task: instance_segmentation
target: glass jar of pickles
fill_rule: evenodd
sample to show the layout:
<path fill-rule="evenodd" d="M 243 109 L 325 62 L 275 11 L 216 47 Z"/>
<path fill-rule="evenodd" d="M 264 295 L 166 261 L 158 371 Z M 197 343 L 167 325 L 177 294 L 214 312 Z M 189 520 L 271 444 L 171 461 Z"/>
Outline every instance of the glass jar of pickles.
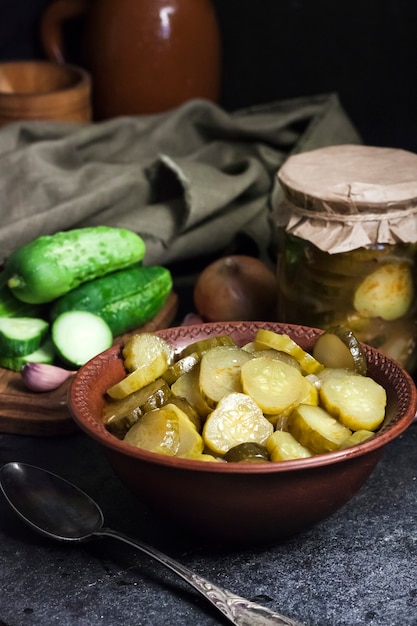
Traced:
<path fill-rule="evenodd" d="M 326 329 L 335 325 L 343 325 L 353 330 L 359 339 L 379 349 L 399 362 L 408 371 L 413 372 L 417 364 L 417 155 L 401 150 L 354 145 L 344 145 L 324 148 L 291 156 L 277 173 L 282 196 L 276 211 L 279 250 L 278 261 L 278 320 Z"/>

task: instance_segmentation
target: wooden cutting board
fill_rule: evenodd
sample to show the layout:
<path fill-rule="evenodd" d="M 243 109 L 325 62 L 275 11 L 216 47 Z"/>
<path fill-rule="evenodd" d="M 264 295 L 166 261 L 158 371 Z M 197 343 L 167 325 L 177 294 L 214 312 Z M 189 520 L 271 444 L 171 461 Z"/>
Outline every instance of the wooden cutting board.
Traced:
<path fill-rule="evenodd" d="M 0 368 L 0 432 L 11 434 L 21 434 L 35 436 L 51 436 L 71 434 L 77 432 L 78 428 L 72 419 L 67 406 L 67 393 L 72 380 L 69 379 L 57 389 L 50 392 L 41 393 L 29 391 L 22 382 L 20 373 Z M 178 298 L 175 293 L 171 293 L 161 311 L 149 322 L 137 329 L 116 339 L 114 343 L 121 343 L 130 335 L 141 332 L 150 332 L 169 327 L 175 318 L 178 306 Z"/>

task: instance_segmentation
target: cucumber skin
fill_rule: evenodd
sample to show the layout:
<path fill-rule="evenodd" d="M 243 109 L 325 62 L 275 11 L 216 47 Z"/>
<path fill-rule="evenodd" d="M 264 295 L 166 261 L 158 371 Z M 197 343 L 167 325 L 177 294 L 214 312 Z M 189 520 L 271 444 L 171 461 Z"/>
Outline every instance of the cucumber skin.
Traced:
<path fill-rule="evenodd" d="M 14 296 L 7 284 L 0 284 L 0 317 L 42 317 L 42 309 L 40 305 L 30 304 L 23 302 Z"/>
<path fill-rule="evenodd" d="M 13 358 L 16 357 L 21 357 L 30 354 L 38 349 L 45 340 L 49 330 L 49 325 L 47 321 L 39 317 L 39 322 L 42 322 L 43 328 L 41 328 L 35 337 L 26 339 L 12 338 L 6 335 L 2 327 L 0 330 L 0 358 L 7 357 Z M 21 319 L 19 318 L 6 318 L 7 320 L 14 319 Z"/>
<path fill-rule="evenodd" d="M 24 302 L 35 304 L 50 302 L 77 287 L 85 282 L 142 261 L 145 253 L 145 243 L 139 235 L 127 229 L 104 226 L 95 226 L 65 231 L 61 231 L 54 234 L 41 236 L 11 253 L 6 261 L 4 270 L 9 288 L 16 297 Z"/>
<path fill-rule="evenodd" d="M 55 353 L 51 340 L 48 338 L 37 350 L 29 354 L 21 356 L 10 356 L 0 355 L 0 367 L 14 371 L 19 372 L 25 364 L 33 362 L 50 364 L 54 363 Z"/>
<path fill-rule="evenodd" d="M 72 310 L 85 310 L 96 314 L 106 321 L 115 337 L 123 334 L 141 326 L 155 316 L 162 307 L 172 288 L 172 277 L 170 272 L 167 268 L 160 266 L 143 266 L 139 265 L 115 272 L 81 285 L 59 299 L 52 305 L 50 313 L 53 322 L 61 313 Z"/>

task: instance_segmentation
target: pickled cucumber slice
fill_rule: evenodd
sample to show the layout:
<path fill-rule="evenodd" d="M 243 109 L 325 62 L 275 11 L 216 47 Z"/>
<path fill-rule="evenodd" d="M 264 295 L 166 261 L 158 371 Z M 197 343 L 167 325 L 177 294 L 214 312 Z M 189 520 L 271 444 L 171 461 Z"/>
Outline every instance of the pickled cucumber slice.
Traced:
<path fill-rule="evenodd" d="M 301 367 L 300 364 L 295 357 L 288 353 L 270 348 L 264 349 L 257 349 L 252 352 L 252 356 L 256 357 L 263 356 L 282 361 L 286 363 L 295 367 L 301 371 Z"/>
<path fill-rule="evenodd" d="M 108 421 L 105 425 L 108 431 L 118 438 L 123 439 L 128 431 L 138 420 L 142 414 L 139 407 L 138 407 L 129 414 L 124 416 L 120 416 L 116 421 L 116 419 Z"/>
<path fill-rule="evenodd" d="M 265 444 L 269 454 L 270 460 L 274 462 L 279 462 L 287 460 L 292 460 L 302 458 L 307 458 L 313 456 L 313 452 L 298 442 L 291 433 L 284 431 L 277 430 L 269 437 Z"/>
<path fill-rule="evenodd" d="M 189 454 L 184 456 L 180 455 L 176 455 L 182 458 L 186 458 L 190 460 L 194 460 L 206 462 L 223 462 L 223 460 L 205 452 L 204 452 L 200 454 Z"/>
<path fill-rule="evenodd" d="M 364 442 L 374 437 L 375 433 L 371 431 L 363 429 L 353 432 L 352 435 L 342 444 L 341 448 L 345 448 L 354 446 Z"/>
<path fill-rule="evenodd" d="M 377 429 L 384 420 L 387 398 L 385 389 L 370 377 L 358 376 L 353 374 L 338 378 L 330 377 L 323 382 L 319 392 L 322 405 L 326 410 L 348 428 L 355 431 L 363 429 L 373 431 Z"/>
<path fill-rule="evenodd" d="M 249 359 L 241 368 L 241 378 L 243 390 L 245 393 L 252 397 L 265 414 L 270 415 L 279 414 L 298 402 L 301 393 L 304 387 L 304 378 L 298 369 L 283 362 L 265 357 Z"/>
<path fill-rule="evenodd" d="M 302 371 L 306 374 L 313 374 L 323 369 L 323 365 L 319 362 L 311 355 L 305 351 L 294 341 L 287 334 L 279 334 L 266 329 L 258 329 L 255 339 L 259 349 L 264 348 L 272 348 L 279 351 L 282 351 L 296 358 L 301 367 Z"/>
<path fill-rule="evenodd" d="M 152 353 L 152 357 L 149 361 L 144 361 L 140 366 L 129 374 L 119 382 L 107 389 L 107 394 L 114 399 L 121 399 L 138 390 L 144 387 L 156 379 L 160 377 L 167 368 L 167 355 L 163 350 L 158 353 Z"/>
<path fill-rule="evenodd" d="M 357 312 L 364 317 L 379 317 L 385 320 L 394 320 L 403 316 L 407 313 L 414 299 L 414 287 L 412 271 L 410 265 L 404 261 L 400 263 L 386 263 L 367 276 L 363 281 L 355 292 L 353 305 Z"/>
<path fill-rule="evenodd" d="M 330 379 L 339 379 L 344 378 L 348 376 L 355 376 L 353 375 L 361 376 L 358 373 L 346 368 L 325 368 L 320 372 L 316 375 L 318 382 L 318 389 L 320 389 L 324 381 Z"/>
<path fill-rule="evenodd" d="M 190 354 L 194 353 L 194 352 L 201 355 L 205 352 L 213 348 L 221 346 L 227 346 L 231 347 L 236 346 L 236 343 L 231 336 L 227 335 L 220 335 L 218 336 L 210 337 L 206 339 L 202 339 L 192 343 L 182 349 L 181 354 L 180 353 L 181 358 Z"/>
<path fill-rule="evenodd" d="M 297 402 L 301 404 L 319 405 L 319 386 L 314 379 L 314 381 L 307 376 L 303 378 L 303 382 Z"/>
<path fill-rule="evenodd" d="M 169 401 L 173 395 L 170 388 L 162 378 L 158 378 L 143 389 L 151 391 L 148 396 L 145 400 L 140 406 L 142 413 L 148 412 L 162 407 Z M 142 390 L 140 390 L 136 393 L 138 393 Z"/>
<path fill-rule="evenodd" d="M 118 400 L 113 400 L 107 401 L 103 409 L 103 422 L 110 431 L 116 433 L 126 432 L 151 405 L 153 409 L 159 407 L 166 403 L 172 394 L 170 389 L 166 382 L 161 379 L 157 379 L 139 390 L 130 394 L 126 397 Z"/>
<path fill-rule="evenodd" d="M 125 442 L 136 447 L 160 454 L 171 456 L 175 456 L 180 448 L 180 433 L 179 420 L 176 411 L 163 408 L 146 414 L 138 420 L 138 422 L 131 427 L 124 437 Z"/>
<path fill-rule="evenodd" d="M 265 413 L 265 415 L 269 421 L 273 424 L 276 430 L 287 430 L 286 425 L 286 418 L 288 418 L 296 407 L 301 404 L 310 404 L 316 407 L 319 403 L 319 390 L 317 386 L 306 377 L 303 377 L 300 389 L 300 392 L 296 400 L 285 409 L 279 413 L 274 415 Z"/>
<path fill-rule="evenodd" d="M 125 344 L 122 351 L 125 368 L 131 372 L 156 359 L 162 355 L 166 363 L 166 368 L 172 364 L 174 360 L 174 349 L 167 341 L 155 334 L 149 333 L 140 333 L 132 336 Z"/>
<path fill-rule="evenodd" d="M 175 405 L 183 411 L 194 425 L 197 431 L 201 433 L 203 422 L 202 418 L 196 409 L 190 404 L 186 398 L 177 396 L 174 394 L 172 392 L 169 398 L 169 403 Z"/>
<path fill-rule="evenodd" d="M 352 330 L 343 326 L 338 325 L 330 328 L 316 339 L 312 354 L 315 358 L 327 368 L 344 368 L 356 371 L 362 375 L 366 375 L 367 369 L 366 357 L 359 341 Z"/>
<path fill-rule="evenodd" d="M 195 426 L 188 417 L 186 413 L 179 408 L 176 404 L 169 403 L 160 409 L 160 411 L 167 411 L 176 413 L 178 419 L 179 435 L 179 446 L 175 456 L 188 457 L 192 457 L 203 453 L 204 443 L 202 438 Z"/>
<path fill-rule="evenodd" d="M 189 403 L 197 412 L 203 420 L 207 417 L 211 410 L 202 396 L 199 387 L 199 365 L 189 372 L 187 372 L 181 376 L 172 384 L 171 389 L 172 393 L 181 398 L 186 399 Z"/>
<path fill-rule="evenodd" d="M 182 375 L 187 372 L 191 371 L 199 362 L 201 358 L 201 355 L 195 352 L 180 359 L 170 366 L 162 376 L 163 379 L 170 385 L 171 385 Z"/>
<path fill-rule="evenodd" d="M 234 446 L 240 443 L 253 442 L 264 444 L 273 431 L 273 426 L 264 416 L 260 408 L 252 398 L 242 393 L 231 393 L 221 399 L 216 408 L 208 417 L 203 428 L 203 438 L 208 449 L 215 454 L 224 455 Z"/>
<path fill-rule="evenodd" d="M 202 355 L 200 366 L 199 384 L 200 392 L 209 407 L 214 408 L 223 396 L 233 392 L 242 392 L 241 373 L 241 366 L 252 358 L 249 352 L 237 347 L 218 346 L 209 350 Z"/>
<path fill-rule="evenodd" d="M 267 448 L 263 445 L 255 442 L 243 442 L 245 443 L 238 444 L 229 449 L 224 458 L 224 461 L 242 463 L 240 462 L 255 463 L 267 462 L 270 460 Z"/>
<path fill-rule="evenodd" d="M 146 414 L 127 432 L 124 441 L 137 447 L 161 454 L 185 457 L 202 454 L 204 445 L 201 436 L 183 411 L 173 404 L 168 404 L 161 408 Z"/>
<path fill-rule="evenodd" d="M 287 412 L 282 412 L 278 414 L 265 414 L 265 416 L 268 420 L 273 426 L 274 430 L 278 430 L 287 431 L 287 424 L 290 413 L 291 415 L 291 410 Z"/>
<path fill-rule="evenodd" d="M 287 425 L 288 431 L 304 446 L 318 454 L 329 452 L 339 449 L 344 442 L 351 436 L 351 430 L 342 424 L 319 406 L 305 405 L 299 405 L 293 412 L 289 418 Z"/>
<path fill-rule="evenodd" d="M 241 346 L 243 350 L 245 350 L 248 352 L 252 353 L 256 351 L 257 349 L 257 347 L 254 341 L 251 341 Z"/>

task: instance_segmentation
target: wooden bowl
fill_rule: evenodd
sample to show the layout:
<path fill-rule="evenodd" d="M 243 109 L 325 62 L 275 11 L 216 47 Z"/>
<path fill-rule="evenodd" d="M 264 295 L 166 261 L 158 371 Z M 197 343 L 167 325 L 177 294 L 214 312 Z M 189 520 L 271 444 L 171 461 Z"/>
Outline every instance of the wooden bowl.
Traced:
<path fill-rule="evenodd" d="M 16 121 L 49 120 L 72 122 L 91 122 L 91 79 L 89 73 L 80 67 L 46 61 L 34 60 L 32 61 L 17 61 L 0 63 L 0 126 Z"/>
<path fill-rule="evenodd" d="M 417 392 L 411 377 L 394 361 L 372 348 L 365 346 L 369 375 L 386 388 L 388 400 L 385 421 L 374 438 L 353 447 L 304 459 L 265 464 L 211 463 L 163 456 L 129 446 L 108 432 L 101 421 L 105 390 L 125 375 L 120 347 L 114 347 L 96 357 L 80 369 L 73 381 L 69 397 L 70 409 L 77 424 L 103 448 L 112 467 L 120 479 L 143 503 L 188 532 L 222 544 L 248 544 L 272 542 L 301 531 L 331 515 L 351 499 L 364 483 L 381 458 L 385 446 L 401 434 L 413 421 L 417 407 Z M 230 322 L 177 327 L 157 332 L 179 350 L 195 340 L 228 333 L 240 344 L 250 341 L 259 327 L 287 334 L 306 350 L 311 350 L 320 330 L 280 323 Z"/>

